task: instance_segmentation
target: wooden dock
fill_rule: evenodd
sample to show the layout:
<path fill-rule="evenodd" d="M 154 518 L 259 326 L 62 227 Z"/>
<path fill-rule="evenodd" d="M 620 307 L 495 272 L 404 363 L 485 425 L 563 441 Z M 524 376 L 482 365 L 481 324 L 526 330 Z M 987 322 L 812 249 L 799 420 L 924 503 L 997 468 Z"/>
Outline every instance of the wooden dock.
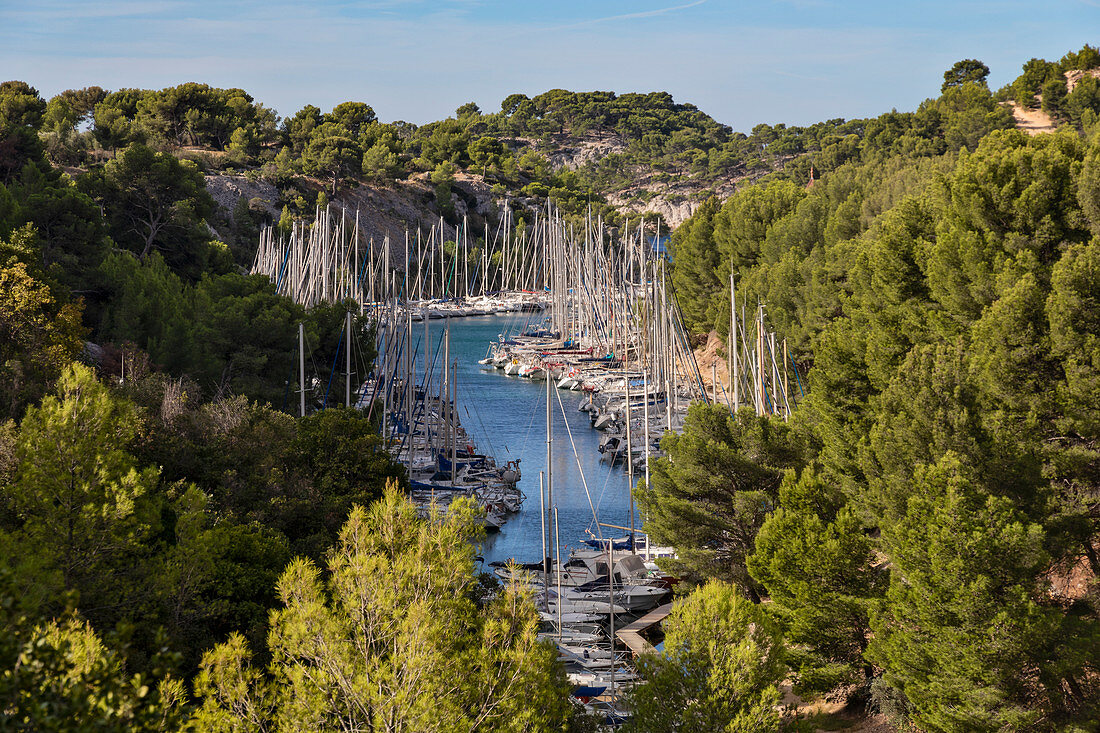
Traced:
<path fill-rule="evenodd" d="M 670 602 L 655 609 L 623 628 L 616 630 L 616 637 L 632 651 L 635 657 L 655 648 L 641 636 L 641 632 L 661 622 L 670 614 L 673 604 Z"/>

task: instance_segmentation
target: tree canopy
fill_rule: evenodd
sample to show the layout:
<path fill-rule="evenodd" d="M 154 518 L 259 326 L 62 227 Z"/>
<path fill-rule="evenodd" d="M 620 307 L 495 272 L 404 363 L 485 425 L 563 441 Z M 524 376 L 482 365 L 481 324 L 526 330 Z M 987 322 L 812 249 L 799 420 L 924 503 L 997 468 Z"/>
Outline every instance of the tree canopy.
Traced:
<path fill-rule="evenodd" d="M 729 275 L 734 275 L 739 299 L 765 303 L 769 323 L 790 345 L 808 391 L 786 428 L 799 448 L 797 460 L 778 464 L 770 453 L 745 451 L 745 439 L 761 418 L 715 406 L 707 422 L 689 418 L 682 435 L 667 439 L 668 455 L 651 466 L 651 484 L 641 494 L 650 533 L 678 547 L 677 570 L 690 580 L 725 579 L 758 593 L 784 634 L 795 688 L 805 694 L 840 689 L 890 715 L 895 724 L 932 731 L 1089 729 L 1100 703 L 1095 663 L 1100 647 L 1100 620 L 1095 433 L 1095 319 L 1085 313 L 1096 299 L 1095 108 L 1090 100 L 1073 113 L 1072 93 L 1089 100 L 1097 54 L 1088 47 L 1057 62 L 1029 60 L 1017 82 L 994 94 L 984 87 L 984 65 L 967 59 L 948 72 L 942 94 L 911 113 L 890 113 L 866 122 L 862 136 L 839 146 L 811 188 L 779 177 L 742 188 L 720 205 L 706 204 L 673 236 L 673 279 L 687 321 L 694 331 L 729 330 Z M 1061 129 L 1032 137 L 1011 128 L 1004 101 L 1031 104 L 1040 91 Z M 727 481 L 743 475 L 770 477 L 756 500 L 754 513 L 733 512 Z"/>
<path fill-rule="evenodd" d="M 507 585 L 495 600 L 475 602 L 474 546 L 477 536 L 473 505 L 457 502 L 446 514 L 418 520 L 414 506 L 391 485 L 382 499 L 368 509 L 354 508 L 329 559 L 327 575 L 307 560 L 294 561 L 278 581 L 281 608 L 273 613 L 268 641 L 273 660 L 267 671 L 251 666 L 251 653 L 238 636 L 206 653 L 195 689 L 204 701 L 195 721 L 199 730 L 274 729 L 357 730 L 375 728 L 398 731 L 496 730 L 535 731 L 561 728 L 569 714 L 562 672 L 555 665 L 556 651 L 537 638 L 538 617 L 530 600 L 517 585 Z"/>
<path fill-rule="evenodd" d="M 711 581 L 676 603 L 665 624 L 664 652 L 646 654 L 638 664 L 645 683 L 634 688 L 629 694 L 633 715 L 627 727 L 631 731 L 657 733 L 686 730 L 699 731 L 744 731 L 748 733 L 773 733 L 780 730 L 778 685 L 784 673 L 781 637 L 761 607 L 742 598 L 732 586 L 716 581 Z"/>
<path fill-rule="evenodd" d="M 960 86 L 967 83 L 985 84 L 990 71 L 989 67 L 977 59 L 965 59 L 955 63 L 950 69 L 944 72 L 944 81 L 940 92 L 945 92 L 950 88 Z"/>

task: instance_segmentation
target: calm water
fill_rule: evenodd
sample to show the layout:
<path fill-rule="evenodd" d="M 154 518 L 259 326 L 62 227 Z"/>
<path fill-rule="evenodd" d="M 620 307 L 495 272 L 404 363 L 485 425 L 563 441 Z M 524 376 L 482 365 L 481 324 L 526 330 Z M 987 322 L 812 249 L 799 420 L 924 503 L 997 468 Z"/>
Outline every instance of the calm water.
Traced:
<path fill-rule="evenodd" d="M 458 361 L 458 400 L 461 422 L 481 451 L 495 456 L 499 465 L 520 458 L 522 475 L 519 485 L 527 497 L 520 512 L 509 519 L 498 535 L 488 537 L 483 553 L 486 562 L 511 558 L 532 563 L 540 558 L 539 473 L 546 468 L 546 384 L 504 375 L 502 370 L 483 370 L 477 361 L 485 356 L 489 341 L 496 342 L 499 333 L 513 327 L 522 327 L 525 316 L 496 316 L 451 319 L 451 358 Z M 551 388 L 553 449 L 552 468 L 563 556 L 569 548 L 580 546 L 589 529 L 596 534 L 592 511 L 581 476 L 587 481 L 592 503 L 601 522 L 626 526 L 630 524 L 628 483 L 622 467 L 612 468 L 599 461 L 599 432 L 591 428 L 588 414 L 577 409 L 583 393 Z M 440 319 L 429 322 L 433 345 L 444 327 Z M 580 459 L 580 467 L 568 439 L 567 421 Z M 625 532 L 604 530 L 605 535 L 623 536 Z M 423 324 L 413 324 L 422 334 Z"/>

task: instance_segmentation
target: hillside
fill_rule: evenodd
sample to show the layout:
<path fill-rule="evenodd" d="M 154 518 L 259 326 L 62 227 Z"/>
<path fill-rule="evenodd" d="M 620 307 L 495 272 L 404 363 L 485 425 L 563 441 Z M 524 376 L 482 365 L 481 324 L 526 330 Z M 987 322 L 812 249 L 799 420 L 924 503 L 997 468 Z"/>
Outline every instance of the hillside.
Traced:
<path fill-rule="evenodd" d="M 378 220 L 374 232 L 394 234 L 395 222 L 430 222 L 442 216 L 452 228 L 464 214 L 493 217 L 486 199 L 509 200 L 517 210 L 541 208 L 548 198 L 566 215 L 582 216 L 590 205 L 613 226 L 625 216 L 661 214 L 666 228 L 678 226 L 705 197 L 729 195 L 740 183 L 778 172 L 806 180 L 810 166 L 796 161 L 861 131 L 861 123 L 835 120 L 805 128 L 759 125 L 749 134 L 735 133 L 689 104 L 676 103 L 667 93 L 618 95 L 608 92 L 577 93 L 555 90 L 529 99 L 515 94 L 504 100 L 500 113 L 484 113 L 472 104 L 458 108 L 454 117 L 420 126 L 380 122 L 368 104 L 347 101 L 327 113 L 309 106 L 282 120 L 244 91 L 191 83 L 158 91 L 126 89 L 109 93 L 97 87 L 68 91 L 49 102 L 42 135 L 49 158 L 77 173 L 111 158 L 119 148 L 138 141 L 195 162 L 211 179 L 216 200 L 227 212 L 237 205 L 223 193 L 235 188 L 292 217 L 311 216 L 317 194 L 324 189 L 329 200 L 376 201 L 381 209 L 363 214 Z M 274 188 L 261 196 L 252 189 L 263 183 Z M 476 220 L 470 226 L 480 230 L 485 222 Z"/>
<path fill-rule="evenodd" d="M 357 216 L 363 237 L 381 242 L 388 238 L 395 243 L 402 242 L 407 229 L 415 230 L 417 226 L 425 230 L 438 225 L 442 213 L 436 202 L 435 190 L 427 174 L 420 173 L 385 185 L 365 183 L 341 191 L 330 201 L 346 208 L 351 216 Z M 242 204 L 270 220 L 278 221 L 281 214 L 280 204 L 284 205 L 284 194 L 275 184 L 246 174 L 222 171 L 204 175 L 206 187 L 220 210 L 221 224 L 216 226 L 222 236 L 232 237 L 230 225 Z M 482 229 L 487 220 L 494 229 L 500 213 L 497 199 L 493 194 L 491 186 L 480 175 L 457 173 L 451 185 L 454 214 L 451 222 L 444 221 L 444 236 L 454 240 L 456 224 L 465 217 Z M 324 187 L 320 182 L 313 182 L 314 196 Z"/>
<path fill-rule="evenodd" d="M 831 120 L 806 127 L 760 124 L 747 133 L 735 132 L 689 103 L 677 102 L 668 93 L 630 94 L 552 90 L 530 98 L 515 93 L 502 101 L 499 112 L 483 111 L 471 103 L 459 108 L 453 117 L 421 126 L 381 122 L 366 102 L 345 102 L 326 113 L 310 105 L 283 119 L 243 90 L 190 83 L 157 91 L 128 89 L 109 92 L 97 87 L 68 91 L 49 101 L 43 123 L 43 141 L 51 161 L 77 171 L 109 159 L 120 146 L 139 141 L 195 161 L 211 178 L 223 215 L 237 206 L 224 192 L 236 188 L 266 202 L 266 212 L 311 217 L 317 193 L 325 189 L 330 199 L 359 205 L 378 237 L 404 230 L 404 224 L 445 219 L 451 228 L 467 213 L 478 231 L 506 198 L 519 211 L 539 208 L 550 198 L 567 215 L 581 216 L 591 205 L 614 226 L 623 216 L 660 215 L 666 228 L 677 228 L 708 197 L 726 198 L 742 185 L 769 176 L 787 177 L 801 184 L 850 160 L 866 138 L 891 137 L 899 122 L 930 142 L 934 150 L 972 146 L 985 129 L 1010 123 L 1004 119 L 980 121 L 959 118 L 980 99 L 926 100 L 915 113 L 891 113 L 872 120 Z M 1087 50 L 1056 63 L 1030 61 L 1021 77 L 996 95 L 996 101 L 1014 100 L 1020 125 L 1034 126 L 1036 116 L 1053 115 L 1058 123 L 1080 124 L 1098 80 L 1088 68 L 1093 59 Z M 252 187 L 265 184 L 267 193 L 257 197 Z"/>

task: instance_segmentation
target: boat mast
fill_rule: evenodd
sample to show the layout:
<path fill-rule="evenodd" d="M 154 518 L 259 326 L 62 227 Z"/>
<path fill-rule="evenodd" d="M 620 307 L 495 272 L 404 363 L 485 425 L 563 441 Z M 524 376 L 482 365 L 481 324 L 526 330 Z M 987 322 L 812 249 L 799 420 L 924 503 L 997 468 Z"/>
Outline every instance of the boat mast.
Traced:
<path fill-rule="evenodd" d="M 763 307 L 762 303 L 758 303 L 758 314 L 756 327 L 757 333 L 757 398 L 758 402 L 757 407 L 757 412 L 758 416 L 763 416 L 766 411 L 766 396 L 764 376 L 764 344 L 763 321 Z"/>
<path fill-rule="evenodd" d="M 607 546 L 608 560 L 609 617 L 610 631 L 610 685 L 611 691 L 610 698 L 613 706 L 615 697 L 615 625 L 614 602 L 614 581 L 613 540 L 609 537 Z"/>
<path fill-rule="evenodd" d="M 449 349 L 450 333 L 450 318 L 445 319 L 444 346 L 444 403 L 443 416 L 445 423 L 445 442 L 443 447 L 445 451 L 449 445 L 453 445 L 454 441 L 453 428 L 453 412 L 451 402 L 450 365 Z M 454 479 L 454 467 L 452 462 L 452 486 Z"/>
<path fill-rule="evenodd" d="M 351 407 L 351 339 L 352 313 L 350 309 L 346 312 L 346 332 L 345 336 L 346 346 L 346 372 L 345 395 L 345 407 Z"/>
<path fill-rule="evenodd" d="M 304 322 L 300 322 L 299 327 L 299 370 L 300 404 L 300 417 L 304 418 L 306 405 L 305 386 L 305 369 L 304 346 Z"/>
<path fill-rule="evenodd" d="M 457 358 L 453 366 L 452 372 L 453 388 L 451 393 L 452 397 L 451 416 L 451 429 L 452 433 L 451 448 L 451 484 L 453 488 L 456 483 L 457 465 L 457 421 L 455 405 L 453 404 L 457 399 Z"/>
<path fill-rule="evenodd" d="M 739 353 L 740 347 L 738 335 L 738 325 L 735 288 L 735 276 L 731 268 L 730 281 L 731 303 L 731 322 L 729 336 L 730 352 L 731 383 L 733 398 L 733 409 L 735 413 L 740 408 L 740 374 Z"/>
<path fill-rule="evenodd" d="M 545 608 L 549 609 L 548 598 L 549 600 L 550 570 L 550 559 L 547 545 L 546 506 L 544 495 L 545 488 L 544 484 L 545 472 L 540 471 L 539 476 L 540 519 L 541 531 L 541 545 L 543 572 L 543 601 Z"/>
<path fill-rule="evenodd" d="M 562 634 L 562 579 L 560 535 L 560 526 L 558 518 L 558 510 L 555 504 L 553 507 L 553 517 L 555 537 L 555 559 L 557 583 L 557 621 L 558 637 L 560 642 Z"/>
<path fill-rule="evenodd" d="M 635 545 L 635 511 L 633 494 L 634 486 L 634 475 L 632 451 L 632 432 L 631 428 L 632 414 L 632 408 L 630 386 L 630 376 L 628 372 L 625 377 L 626 387 L 626 443 L 627 451 L 626 455 L 627 467 L 628 489 L 630 508 L 630 548 L 632 554 L 636 554 Z"/>
<path fill-rule="evenodd" d="M 551 401 L 550 382 L 549 375 L 547 375 L 546 384 L 546 478 L 548 502 L 550 506 L 554 506 L 553 493 L 552 468 L 552 442 Z M 560 573 L 560 566 L 558 570 Z"/>

